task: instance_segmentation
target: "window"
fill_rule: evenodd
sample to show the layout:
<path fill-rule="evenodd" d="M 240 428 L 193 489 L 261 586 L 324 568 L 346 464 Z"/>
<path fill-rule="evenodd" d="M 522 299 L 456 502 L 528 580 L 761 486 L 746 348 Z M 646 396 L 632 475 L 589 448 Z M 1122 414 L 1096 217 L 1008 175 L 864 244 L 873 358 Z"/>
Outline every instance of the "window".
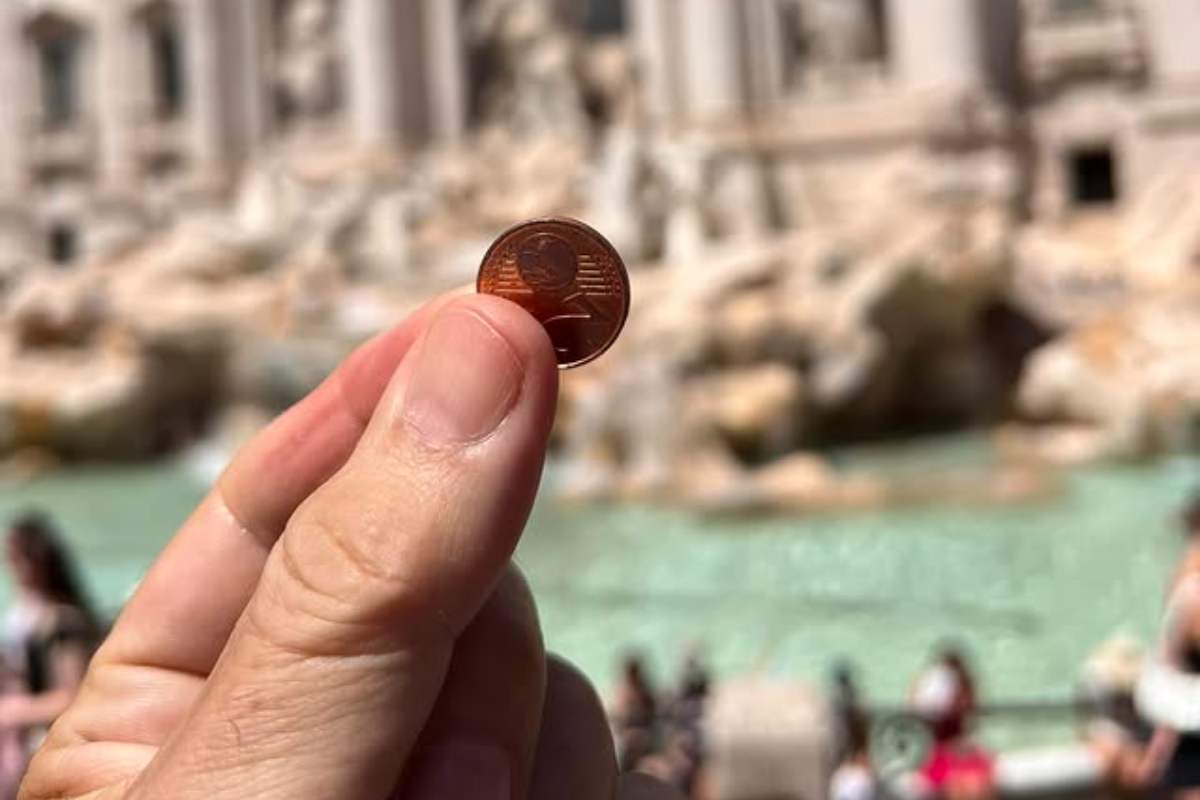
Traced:
<path fill-rule="evenodd" d="M 1116 202 L 1118 196 L 1115 169 L 1115 160 L 1111 148 L 1103 147 L 1075 150 L 1069 157 L 1069 171 L 1072 201 L 1077 206 L 1111 205 Z"/>
<path fill-rule="evenodd" d="M 593 35 L 616 35 L 626 32 L 625 4 L 624 0 L 588 0 L 586 15 L 584 19 L 584 30 Z"/>
<path fill-rule="evenodd" d="M 49 229 L 47 247 L 50 260 L 54 263 L 60 265 L 66 265 L 72 263 L 78 255 L 78 234 L 75 228 L 65 223 L 56 223 Z"/>
<path fill-rule="evenodd" d="M 1082 18 L 1100 16 L 1104 10 L 1101 0 L 1052 0 L 1052 15 L 1057 18 Z"/>
<path fill-rule="evenodd" d="M 155 110 L 159 119 L 174 119 L 182 113 L 185 101 L 185 87 L 182 43 L 177 24 L 171 14 L 164 13 L 151 18 L 148 22 L 148 30 L 154 85 Z"/>
<path fill-rule="evenodd" d="M 54 18 L 46 18 L 37 23 L 33 31 L 38 60 L 43 118 L 45 126 L 50 129 L 67 127 L 77 121 L 80 109 L 79 86 L 82 35 L 78 28 L 67 22 Z"/>
<path fill-rule="evenodd" d="M 890 58 L 890 36 L 888 14 L 885 0 L 869 0 L 868 4 L 874 40 L 873 46 L 874 54 L 879 61 L 887 62 Z"/>

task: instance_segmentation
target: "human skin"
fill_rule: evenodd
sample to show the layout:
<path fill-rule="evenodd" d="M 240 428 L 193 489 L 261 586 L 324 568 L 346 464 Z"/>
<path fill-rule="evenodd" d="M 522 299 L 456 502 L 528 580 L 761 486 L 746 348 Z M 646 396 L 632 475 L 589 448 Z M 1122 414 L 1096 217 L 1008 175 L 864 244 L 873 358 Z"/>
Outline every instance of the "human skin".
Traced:
<path fill-rule="evenodd" d="M 22 786 L 21 800 L 191 800 L 195 799 L 468 800 L 663 800 L 676 794 L 641 777 L 618 779 L 609 731 L 595 692 L 577 672 L 544 651 L 532 595 L 510 560 L 536 494 L 559 387 L 554 353 L 542 328 L 520 308 L 496 297 L 443 296 L 351 355 L 326 382 L 247 445 L 160 556 L 95 657 L 78 696 L 53 728 Z"/>

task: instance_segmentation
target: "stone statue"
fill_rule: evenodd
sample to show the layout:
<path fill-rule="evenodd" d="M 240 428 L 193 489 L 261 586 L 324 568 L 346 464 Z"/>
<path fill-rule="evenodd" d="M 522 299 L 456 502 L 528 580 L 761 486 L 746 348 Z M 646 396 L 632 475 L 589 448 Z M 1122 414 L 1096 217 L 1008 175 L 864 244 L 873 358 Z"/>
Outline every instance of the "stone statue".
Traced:
<path fill-rule="evenodd" d="M 277 90 L 286 114 L 297 120 L 310 120 L 326 117 L 335 111 L 340 103 L 340 87 L 339 83 L 340 53 L 337 42 L 335 12 L 329 0 L 294 0 L 286 8 L 282 25 L 280 50 L 277 63 Z"/>
<path fill-rule="evenodd" d="M 648 206 L 647 193 L 652 179 L 651 146 L 644 134 L 638 129 L 624 126 L 612 126 L 602 135 L 595 165 L 588 183 L 589 215 L 605 232 L 608 238 L 627 261 L 637 263 L 647 254 L 648 225 L 659 219 Z"/>
<path fill-rule="evenodd" d="M 660 193 L 657 199 L 666 211 L 666 225 L 664 233 L 664 259 L 669 263 L 688 268 L 703 258 L 709 239 L 709 229 L 712 152 L 709 146 L 694 136 L 681 139 L 663 141 L 657 149 L 655 169 Z"/>
<path fill-rule="evenodd" d="M 762 163 L 753 157 L 731 155 L 726 157 L 718 164 L 709 194 L 709 204 L 714 222 L 721 237 L 747 241 L 760 240 L 769 235 L 770 203 L 767 186 L 767 180 Z"/>
<path fill-rule="evenodd" d="M 478 7 L 470 27 L 478 44 L 491 48 L 496 67 L 483 94 L 486 115 L 489 121 L 509 128 L 516 133 L 545 132 L 578 132 L 584 129 L 586 122 L 576 60 L 576 43 L 557 20 L 553 10 L 544 0 L 489 0 Z"/>
<path fill-rule="evenodd" d="M 866 0 L 784 0 L 781 11 L 783 18 L 781 28 L 787 38 L 786 44 L 791 57 L 789 67 L 789 83 L 809 88 L 852 83 L 861 75 L 863 66 L 877 60 L 881 51 L 880 32 Z"/>
<path fill-rule="evenodd" d="M 585 47 L 584 90 L 596 108 L 597 116 L 601 124 L 613 127 L 644 127 L 648 123 L 643 85 L 635 54 L 630 43 L 623 41 L 605 41 Z"/>
<path fill-rule="evenodd" d="M 652 132 L 646 122 L 642 94 L 632 54 L 626 45 L 593 47 L 588 74 L 590 95 L 601 103 L 602 118 L 587 195 L 590 206 L 590 214 L 627 261 L 637 263 L 647 255 L 650 227 L 661 222 L 648 206 L 646 195 L 652 184 Z"/>
<path fill-rule="evenodd" d="M 869 59 L 875 55 L 876 45 L 876 34 L 865 0 L 809 0 L 808 4 L 813 22 L 812 51 L 815 59 L 822 64 L 836 66 L 858 63 Z"/>

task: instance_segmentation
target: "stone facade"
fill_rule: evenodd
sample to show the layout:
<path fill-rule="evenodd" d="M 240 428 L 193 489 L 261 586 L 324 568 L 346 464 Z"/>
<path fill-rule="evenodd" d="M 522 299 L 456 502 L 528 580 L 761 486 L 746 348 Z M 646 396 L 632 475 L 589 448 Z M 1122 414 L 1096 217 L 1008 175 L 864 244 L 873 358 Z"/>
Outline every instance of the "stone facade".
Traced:
<path fill-rule="evenodd" d="M 1087 438 L 1068 428 L 1060 452 L 1132 456 L 1183 447 L 1200 419 L 1200 389 L 1182 377 L 1194 329 L 1179 348 L 1152 321 L 1166 318 L 1161 296 L 1188 310 L 1200 284 L 1200 14 L 1191 0 L 117 0 L 0 1 L 0 452 L 40 447 L 70 456 L 142 453 L 175 443 L 224 407 L 280 408 L 305 393 L 343 352 L 436 292 L 471 282 L 487 244 L 512 221 L 551 214 L 577 215 L 605 231 L 633 268 L 634 303 L 623 340 L 604 361 L 565 381 L 559 428 L 568 495 L 666 497 L 700 506 L 863 507 L 930 491 L 841 476 L 810 453 L 817 446 L 889 433 L 1026 418 L 1085 425 Z M 945 490 L 989 501 L 1037 491 L 1038 483 L 1017 472 L 981 486 L 953 483 Z M 1111 371 L 1112 339 L 1130 344 L 1128 378 Z M 1137 355 L 1149 340 L 1163 344 L 1152 360 Z M 66 386 L 98 388 L 83 404 Z"/>
<path fill-rule="evenodd" d="M 126 236 L 168 221 L 182 210 L 221 200 L 246 161 L 301 136 L 313 147 L 410 147 L 461 133 L 465 126 L 463 37 L 454 3 L 434 0 L 6 0 L 0 7 L 0 83 L 6 95 L 0 122 L 0 203 L 10 239 L 16 226 L 27 231 L 31 251 L 59 261 L 104 251 Z"/>
<path fill-rule="evenodd" d="M 624 35 L 636 57 L 648 118 L 666 130 L 709 131 L 718 149 L 771 162 L 770 212 L 777 223 L 801 224 L 818 204 L 804 185 L 844 166 L 851 186 L 884 155 L 915 148 L 954 154 L 1002 149 L 1011 159 L 1020 202 L 1035 221 L 1062 226 L 1081 208 L 1109 208 L 1135 218 L 1139 203 L 1200 161 L 1200 10 L 1192 0 L 558 0 L 542 0 L 571 27 Z M 246 163 L 298 141 L 311 148 L 409 152 L 433 143 L 457 140 L 481 122 L 493 52 L 480 47 L 479 20 L 503 13 L 513 0 L 6 0 L 0 7 L 0 84 L 7 100 L 0 108 L 0 236 L 8 252 L 60 261 L 102 254 L 190 209 L 222 201 Z M 531 125 L 546 125 L 553 87 L 524 99 Z"/>

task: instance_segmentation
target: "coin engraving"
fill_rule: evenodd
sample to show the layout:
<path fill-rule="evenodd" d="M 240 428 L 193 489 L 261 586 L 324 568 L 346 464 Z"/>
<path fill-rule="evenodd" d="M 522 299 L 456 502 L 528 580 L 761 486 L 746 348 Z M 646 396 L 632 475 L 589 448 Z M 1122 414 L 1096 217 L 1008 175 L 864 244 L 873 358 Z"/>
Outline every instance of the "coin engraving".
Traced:
<path fill-rule="evenodd" d="M 518 269 L 523 280 L 535 291 L 560 292 L 574 285 L 578 271 L 578 260 L 576 254 L 567 241 L 553 234 L 540 234 L 530 238 L 523 246 L 518 256 Z"/>
<path fill-rule="evenodd" d="M 554 345 L 560 366 L 566 368 L 580 366 L 597 358 L 615 342 L 624 324 L 629 309 L 629 284 L 624 265 L 615 250 L 600 234 L 583 223 L 565 219 L 545 219 L 518 225 L 501 236 L 484 257 L 479 276 L 478 291 L 506 298 L 521 305 L 540 321 Z"/>

